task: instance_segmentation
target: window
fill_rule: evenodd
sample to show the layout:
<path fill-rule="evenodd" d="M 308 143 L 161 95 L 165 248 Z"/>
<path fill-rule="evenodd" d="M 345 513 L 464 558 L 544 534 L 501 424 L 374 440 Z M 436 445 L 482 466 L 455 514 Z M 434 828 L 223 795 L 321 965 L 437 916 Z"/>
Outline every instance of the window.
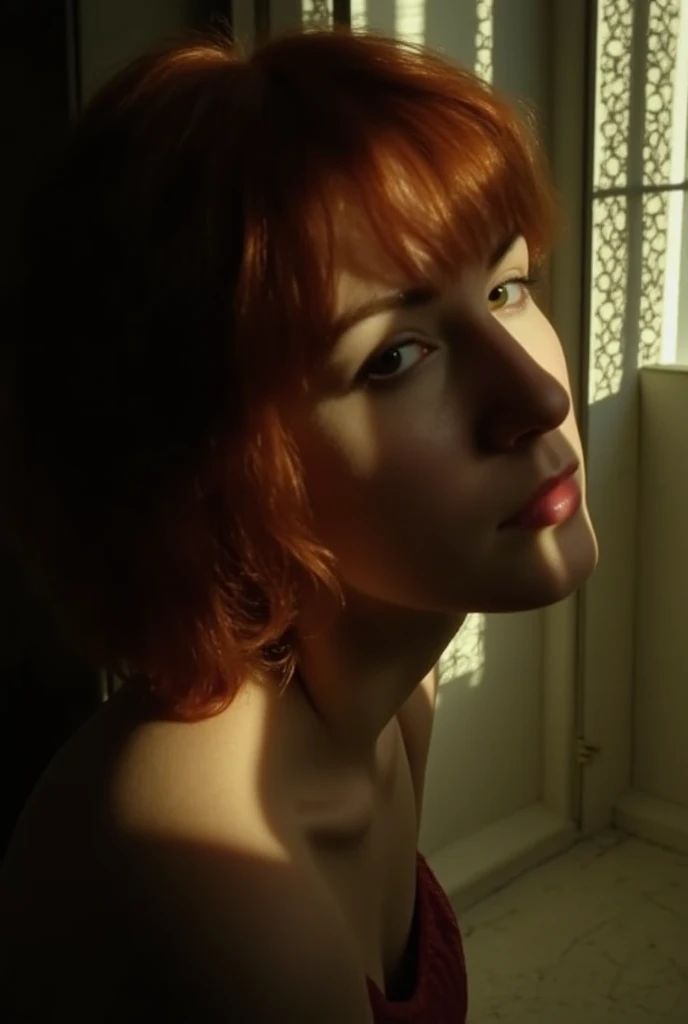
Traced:
<path fill-rule="evenodd" d="M 595 403 L 621 390 L 625 374 L 643 366 L 661 363 L 688 363 L 688 301 L 684 293 L 688 285 L 688 209 L 685 202 L 688 111 L 688 0 L 599 0 L 597 11 L 595 117 L 594 132 L 589 402 Z"/>

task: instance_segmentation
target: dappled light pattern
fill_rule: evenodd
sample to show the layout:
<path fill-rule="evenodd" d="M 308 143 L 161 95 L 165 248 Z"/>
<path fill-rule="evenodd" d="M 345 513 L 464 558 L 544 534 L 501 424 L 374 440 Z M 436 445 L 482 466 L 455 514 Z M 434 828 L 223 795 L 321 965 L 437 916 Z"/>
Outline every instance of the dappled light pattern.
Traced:
<path fill-rule="evenodd" d="M 591 306 L 591 349 L 589 387 L 589 401 L 593 403 L 616 393 L 620 390 L 623 371 L 623 340 L 628 280 L 627 199 L 622 195 L 595 199 L 593 206 L 592 285 Z"/>
<path fill-rule="evenodd" d="M 633 0 L 603 0 L 599 7 L 595 112 L 594 185 L 596 191 L 627 185 L 627 171 L 629 152 L 631 68 L 633 30 Z"/>
<path fill-rule="evenodd" d="M 425 18 L 426 0 L 396 0 L 395 15 L 395 34 L 398 38 L 414 44 L 423 44 L 425 40 Z"/>
<path fill-rule="evenodd" d="M 638 366 L 655 365 L 660 359 L 662 343 L 663 307 L 668 229 L 668 193 L 655 193 L 642 196 L 642 282 L 640 292 L 640 325 L 638 355 Z"/>
<path fill-rule="evenodd" d="M 492 83 L 493 73 L 493 35 L 494 15 L 493 8 L 494 0 L 476 0 L 476 25 L 475 58 L 474 69 L 476 74 L 488 83 Z"/>
<path fill-rule="evenodd" d="M 365 31 L 368 26 L 368 0 L 351 0 L 350 8 L 351 20 L 351 26 L 354 31 Z"/>
<path fill-rule="evenodd" d="M 309 29 L 324 29 L 332 26 L 333 16 L 333 4 L 332 0 L 302 0 L 302 22 L 304 26 Z"/>
<path fill-rule="evenodd" d="M 679 0 L 650 0 L 646 5 L 627 0 L 605 0 L 599 6 L 595 122 L 589 399 L 592 403 L 619 392 L 623 377 L 625 347 L 633 345 L 629 366 L 636 368 L 676 359 L 676 329 L 679 307 L 683 191 L 666 191 L 668 185 L 685 189 L 686 131 L 686 76 L 681 67 L 681 41 L 686 32 L 687 5 Z M 639 81 L 638 68 L 644 69 Z"/>
<path fill-rule="evenodd" d="M 439 683 L 440 687 L 457 679 L 468 677 L 469 686 L 477 686 L 481 684 L 485 662 L 485 633 L 486 629 L 485 616 L 477 613 L 468 615 L 461 629 L 448 646 L 439 661 Z"/>
<path fill-rule="evenodd" d="M 669 183 L 671 178 L 672 130 L 681 0 L 652 0 L 649 7 L 649 17 L 646 62 L 645 105 L 645 125 L 643 145 L 643 180 L 645 184 L 660 185 Z"/>
<path fill-rule="evenodd" d="M 665 185 L 672 182 L 672 157 L 675 146 L 675 112 L 680 0 L 655 0 L 649 6 L 648 47 L 646 59 L 645 112 L 643 147 L 643 183 L 647 185 Z M 670 193 L 664 192 L 643 197 L 642 222 L 643 235 L 642 258 L 642 280 L 640 292 L 640 333 L 638 359 L 639 366 L 656 364 L 661 359 L 664 320 L 676 319 L 678 312 L 678 295 L 672 300 L 667 293 L 667 251 L 669 232 Z M 680 126 L 684 137 L 681 163 L 685 164 L 685 123 Z"/>
<path fill-rule="evenodd" d="M 589 400 L 592 404 L 619 391 L 623 373 L 623 338 L 628 278 L 627 198 L 623 195 L 604 196 L 598 193 L 626 187 L 629 150 L 631 68 L 633 28 L 633 0 L 605 0 L 598 7 L 597 66 L 595 109 L 594 171 L 595 198 L 593 202 L 592 274 Z"/>

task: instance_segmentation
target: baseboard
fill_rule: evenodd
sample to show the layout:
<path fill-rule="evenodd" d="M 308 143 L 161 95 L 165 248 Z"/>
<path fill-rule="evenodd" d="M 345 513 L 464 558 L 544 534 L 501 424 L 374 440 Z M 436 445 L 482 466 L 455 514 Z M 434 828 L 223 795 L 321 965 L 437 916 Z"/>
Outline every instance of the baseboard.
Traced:
<path fill-rule="evenodd" d="M 653 797 L 631 788 L 618 800 L 614 810 L 614 824 L 620 829 L 637 837 L 678 852 L 688 855 L 688 808 Z"/>
<path fill-rule="evenodd" d="M 574 824 L 551 811 L 542 804 L 533 804 L 519 812 L 428 856 L 428 861 L 444 890 L 449 896 L 456 911 L 460 914 L 495 891 L 503 887 L 525 872 L 534 868 L 571 847 L 579 837 Z"/>

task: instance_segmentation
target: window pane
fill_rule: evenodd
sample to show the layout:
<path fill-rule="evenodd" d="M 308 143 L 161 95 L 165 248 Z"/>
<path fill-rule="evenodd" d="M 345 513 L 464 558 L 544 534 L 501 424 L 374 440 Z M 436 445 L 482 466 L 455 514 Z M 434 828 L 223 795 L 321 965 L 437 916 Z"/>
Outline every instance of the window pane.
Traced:
<path fill-rule="evenodd" d="M 641 3 L 630 0 L 600 0 L 598 7 L 595 118 L 594 188 L 598 190 L 628 186 L 678 184 L 686 179 L 686 131 L 688 124 L 688 0 L 645 0 Z M 637 68 L 644 68 L 644 74 L 638 75 Z"/>
<path fill-rule="evenodd" d="M 623 349 L 625 334 L 629 268 L 628 249 L 628 202 L 625 196 L 597 198 L 593 204 L 590 361 L 589 376 L 589 402 L 594 403 L 620 391 L 623 372 Z"/>
<path fill-rule="evenodd" d="M 645 63 L 646 72 L 644 102 L 643 167 L 643 184 L 660 185 L 683 180 L 686 158 L 686 87 L 688 83 L 685 66 L 685 38 L 688 25 L 686 3 L 681 0 L 652 0 L 649 5 Z"/>
<path fill-rule="evenodd" d="M 656 364 L 662 359 L 664 329 L 669 327 L 669 319 L 675 319 L 675 310 L 666 307 L 666 284 L 668 228 L 669 192 L 645 194 L 642 198 L 642 243 L 639 315 L 638 367 Z"/>
<path fill-rule="evenodd" d="M 627 182 L 627 170 L 630 122 L 631 82 L 631 58 L 634 8 L 633 0 L 600 0 L 598 8 L 595 115 L 594 162 L 594 185 L 595 189 L 625 186 Z"/>

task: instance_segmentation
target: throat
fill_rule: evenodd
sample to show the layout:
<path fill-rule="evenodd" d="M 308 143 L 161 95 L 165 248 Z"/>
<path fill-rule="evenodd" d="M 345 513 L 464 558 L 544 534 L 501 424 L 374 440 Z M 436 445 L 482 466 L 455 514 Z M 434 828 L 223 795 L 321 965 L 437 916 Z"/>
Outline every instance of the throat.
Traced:
<path fill-rule="evenodd" d="M 397 720 L 392 720 L 379 736 L 369 758 L 358 762 L 342 757 L 338 750 L 333 750 L 322 732 L 299 729 L 289 751 L 292 804 L 306 832 L 314 834 L 361 837 L 388 804 L 398 767 L 400 737 Z"/>

